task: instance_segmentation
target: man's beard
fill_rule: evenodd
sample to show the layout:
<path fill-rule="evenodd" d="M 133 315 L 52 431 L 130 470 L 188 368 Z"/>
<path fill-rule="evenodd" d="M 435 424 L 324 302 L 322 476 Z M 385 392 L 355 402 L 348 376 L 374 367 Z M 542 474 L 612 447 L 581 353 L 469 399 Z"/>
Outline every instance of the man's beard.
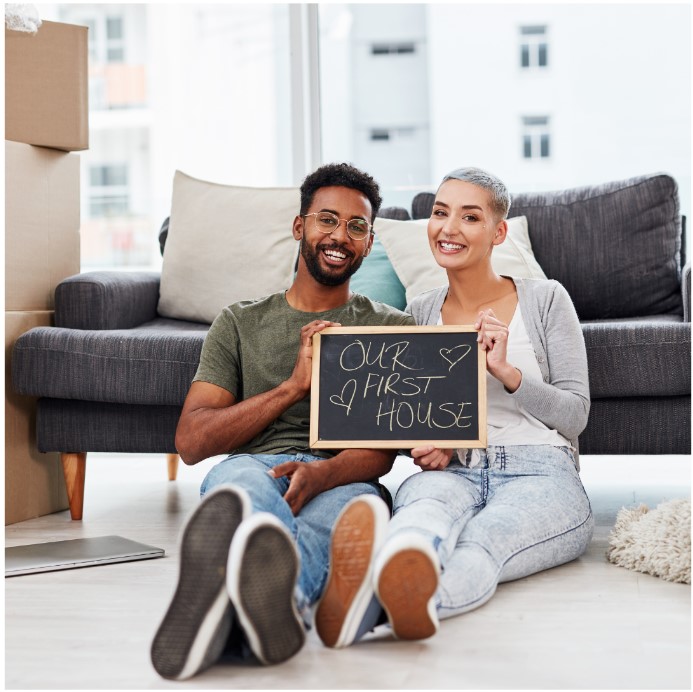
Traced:
<path fill-rule="evenodd" d="M 318 253 L 322 251 L 318 249 L 314 252 L 311 247 L 302 238 L 300 246 L 300 251 L 309 272 L 314 279 L 319 283 L 326 286 L 338 286 L 346 283 L 362 264 L 364 257 L 360 257 L 351 264 L 342 269 L 340 274 L 336 271 L 326 272 L 319 263 Z M 335 244 L 328 246 L 323 246 L 323 249 L 331 249 L 338 250 L 352 257 L 352 253 L 347 251 Z"/>

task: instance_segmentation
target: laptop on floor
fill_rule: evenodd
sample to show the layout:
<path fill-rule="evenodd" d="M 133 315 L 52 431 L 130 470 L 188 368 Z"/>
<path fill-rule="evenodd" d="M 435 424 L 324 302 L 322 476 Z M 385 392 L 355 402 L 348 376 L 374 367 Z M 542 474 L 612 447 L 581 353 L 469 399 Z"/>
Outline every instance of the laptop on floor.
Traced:
<path fill-rule="evenodd" d="M 115 535 L 92 537 L 17 546 L 5 548 L 5 577 L 9 577 L 34 573 L 68 569 L 163 557 L 165 550 Z"/>

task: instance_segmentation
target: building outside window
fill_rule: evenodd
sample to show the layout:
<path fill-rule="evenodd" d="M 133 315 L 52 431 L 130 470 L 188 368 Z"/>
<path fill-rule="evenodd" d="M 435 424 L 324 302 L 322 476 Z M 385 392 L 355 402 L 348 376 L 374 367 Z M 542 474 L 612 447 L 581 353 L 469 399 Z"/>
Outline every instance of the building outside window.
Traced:
<path fill-rule="evenodd" d="M 523 69 L 540 68 L 546 68 L 548 65 L 548 48 L 547 27 L 542 25 L 520 26 L 520 64 Z"/>
<path fill-rule="evenodd" d="M 411 140 L 417 137 L 417 127 L 395 127 L 393 128 L 374 128 L 370 130 L 370 141 L 393 141 L 395 142 L 409 139 Z"/>
<path fill-rule="evenodd" d="M 522 141 L 523 158 L 527 159 L 548 159 L 550 156 L 550 141 L 549 120 L 548 116 L 523 116 L 522 121 L 523 128 Z"/>
<path fill-rule="evenodd" d="M 89 149 L 79 153 L 81 164 L 81 271 L 109 268 L 160 269 L 162 260 L 158 239 L 159 229 L 171 210 L 172 181 L 176 170 L 213 182 L 252 186 L 292 186 L 291 167 L 289 48 L 289 5 L 275 4 L 219 4 L 65 3 L 38 7 L 41 19 L 83 25 L 89 27 Z"/>
<path fill-rule="evenodd" d="M 349 161 L 371 173 L 381 185 L 385 206 L 400 205 L 410 209 L 415 192 L 434 189 L 442 176 L 457 167 L 474 164 L 498 174 L 513 191 L 552 190 L 617 180 L 657 170 L 669 172 L 678 180 L 682 214 L 690 215 L 690 6 L 670 4 L 620 5 L 616 4 L 564 5 L 555 3 L 507 5 L 451 3 L 430 4 L 320 3 L 318 24 L 322 161 Z M 41 18 L 89 26 L 90 114 L 90 150 L 78 153 L 82 162 L 82 268 L 160 268 L 157 234 L 170 210 L 172 180 L 175 169 L 209 181 L 250 186 L 297 186 L 292 164 L 289 5 L 283 4 L 41 4 Z M 119 179 L 116 171 L 92 173 L 92 168 L 127 164 L 127 185 L 92 185 L 90 181 Z M 129 224 L 137 251 L 115 253 Z M 658 99 L 642 100 L 642 83 L 658 83 Z M 588 34 L 591 50 L 583 49 Z"/>
<path fill-rule="evenodd" d="M 409 206 L 414 193 L 429 185 L 431 176 L 430 163 L 432 154 L 430 132 L 427 6 L 423 4 L 401 4 L 387 5 L 376 3 L 356 4 L 320 3 L 319 8 L 321 103 L 322 125 L 322 153 L 324 161 L 347 160 L 369 172 L 380 183 L 384 206 Z"/>

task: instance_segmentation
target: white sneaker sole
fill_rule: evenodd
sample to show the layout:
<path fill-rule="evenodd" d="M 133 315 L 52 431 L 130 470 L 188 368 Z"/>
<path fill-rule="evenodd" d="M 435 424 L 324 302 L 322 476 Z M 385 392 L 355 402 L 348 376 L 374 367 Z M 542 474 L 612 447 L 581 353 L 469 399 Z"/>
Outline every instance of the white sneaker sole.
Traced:
<path fill-rule="evenodd" d="M 390 516 L 389 510 L 382 500 L 374 496 L 364 495 L 349 502 L 338 516 L 332 531 L 329 574 L 324 591 L 315 612 L 316 629 L 321 640 L 327 647 L 342 648 L 353 643 L 365 613 L 373 597 L 372 574 L 373 559 L 382 542 Z"/>
<path fill-rule="evenodd" d="M 434 599 L 438 586 L 440 569 L 438 556 L 426 540 L 415 534 L 401 534 L 387 542 L 377 559 L 375 570 L 375 592 L 387 615 L 396 638 L 404 640 L 416 640 L 431 637 L 439 630 L 439 624 Z"/>
<path fill-rule="evenodd" d="M 233 609 L 226 590 L 225 575 L 229 550 L 233 536 L 245 517 L 249 515 L 251 506 L 249 498 L 244 491 L 236 488 L 221 487 L 208 494 L 190 516 L 182 533 L 180 545 L 180 568 L 177 586 L 173 598 L 152 642 L 151 661 L 156 671 L 164 678 L 182 680 L 191 677 L 216 661 L 223 651 L 233 619 Z"/>
<path fill-rule="evenodd" d="M 253 652 L 261 662 L 267 665 L 280 663 L 292 657 L 301 649 L 305 641 L 305 628 L 295 606 L 294 592 L 299 570 L 299 557 L 292 538 L 282 522 L 273 515 L 266 513 L 256 513 L 243 523 L 234 536 L 228 561 L 227 578 L 227 589 L 237 615 Z"/>

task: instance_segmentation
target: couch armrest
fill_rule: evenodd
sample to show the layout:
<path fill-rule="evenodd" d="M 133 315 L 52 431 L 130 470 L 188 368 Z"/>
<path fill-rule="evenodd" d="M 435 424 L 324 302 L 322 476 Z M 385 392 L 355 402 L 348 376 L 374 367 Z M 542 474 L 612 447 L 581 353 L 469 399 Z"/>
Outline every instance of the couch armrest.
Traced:
<path fill-rule="evenodd" d="M 95 330 L 129 329 L 156 318 L 159 295 L 160 272 L 97 271 L 80 274 L 67 278 L 56 287 L 55 298 L 55 327 Z"/>
<path fill-rule="evenodd" d="M 681 283 L 683 307 L 684 317 L 683 315 L 684 322 L 691 322 L 691 263 L 687 263 L 684 267 L 682 271 Z"/>

